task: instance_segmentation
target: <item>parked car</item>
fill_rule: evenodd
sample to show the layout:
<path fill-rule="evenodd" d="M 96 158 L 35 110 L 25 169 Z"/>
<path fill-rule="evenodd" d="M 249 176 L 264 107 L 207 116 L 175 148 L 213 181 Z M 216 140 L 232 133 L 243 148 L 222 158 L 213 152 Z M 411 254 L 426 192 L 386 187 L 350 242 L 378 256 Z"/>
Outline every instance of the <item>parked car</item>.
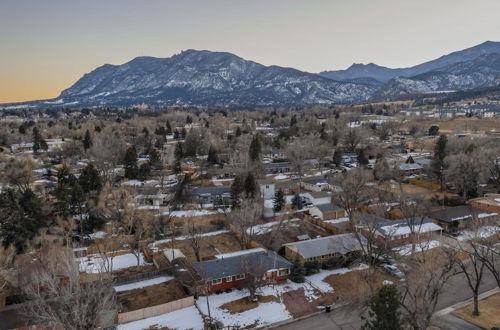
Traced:
<path fill-rule="evenodd" d="M 404 275 L 396 266 L 387 264 L 383 264 L 382 266 L 386 272 L 387 272 L 391 275 L 398 278 L 404 278 Z"/>

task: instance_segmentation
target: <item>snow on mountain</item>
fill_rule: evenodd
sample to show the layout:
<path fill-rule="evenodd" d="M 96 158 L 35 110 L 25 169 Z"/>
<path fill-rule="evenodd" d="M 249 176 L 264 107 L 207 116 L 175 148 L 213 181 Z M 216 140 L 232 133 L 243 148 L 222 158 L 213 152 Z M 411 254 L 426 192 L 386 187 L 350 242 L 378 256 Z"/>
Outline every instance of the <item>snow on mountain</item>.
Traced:
<path fill-rule="evenodd" d="M 443 91 L 452 91 L 465 90 L 490 87 L 500 85 L 500 54 L 486 54 L 470 61 L 455 63 L 435 71 L 424 73 L 410 78 L 398 77 L 393 79 L 380 88 L 374 96 L 375 99 L 389 100 L 398 98 L 403 96 L 427 93 L 435 93 Z"/>
<path fill-rule="evenodd" d="M 230 53 L 188 50 L 169 58 L 138 57 L 122 65 L 104 65 L 85 75 L 72 86 L 62 92 L 59 97 L 47 104 L 65 105 L 78 101 L 80 106 L 125 106 L 143 103 L 155 105 L 171 105 L 175 104 L 190 105 L 225 106 L 301 106 L 361 101 L 366 100 L 374 93 L 375 87 L 366 84 L 350 82 L 338 82 L 313 74 L 302 72 L 294 69 L 275 66 L 267 66 L 245 60 Z"/>
<path fill-rule="evenodd" d="M 386 82 L 396 77 L 412 77 L 426 72 L 437 71 L 441 68 L 457 63 L 470 61 L 486 54 L 500 53 L 500 42 L 486 41 L 486 42 L 464 50 L 454 52 L 434 60 L 430 61 L 408 68 L 399 68 L 395 69 L 379 66 L 373 63 L 367 64 L 354 64 L 346 70 L 328 71 L 321 72 L 320 75 L 331 79 L 342 81 L 358 78 L 369 78 L 377 80 L 381 82 Z"/>
<path fill-rule="evenodd" d="M 265 66 L 229 53 L 193 50 L 184 51 L 169 58 L 138 57 L 122 65 L 104 65 L 85 75 L 55 99 L 0 105 L 2 109 L 37 108 L 74 108 L 108 106 L 131 106 L 141 104 L 156 106 L 183 105 L 219 106 L 235 108 L 242 107 L 289 107 L 361 102 L 373 100 L 392 100 L 417 94 L 464 90 L 495 86 L 500 86 L 500 42 L 486 42 L 477 46 L 443 56 L 435 60 L 409 68 L 392 69 L 372 64 L 354 64 L 346 70 L 323 72 L 319 74 L 306 73 L 295 69 L 276 66 Z"/>

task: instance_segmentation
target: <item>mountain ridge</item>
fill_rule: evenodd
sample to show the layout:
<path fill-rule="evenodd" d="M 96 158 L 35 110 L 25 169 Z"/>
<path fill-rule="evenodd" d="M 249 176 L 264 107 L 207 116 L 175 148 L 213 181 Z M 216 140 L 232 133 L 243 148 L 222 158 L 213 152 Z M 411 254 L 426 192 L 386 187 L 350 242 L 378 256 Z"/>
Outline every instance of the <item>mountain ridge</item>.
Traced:
<path fill-rule="evenodd" d="M 478 45 L 444 55 L 436 59 L 432 60 L 406 68 L 390 68 L 378 65 L 374 63 L 362 64 L 355 63 L 345 70 L 323 71 L 318 74 L 328 78 L 341 81 L 346 79 L 361 78 L 370 78 L 378 80 L 385 83 L 396 77 L 411 77 L 426 72 L 432 71 L 451 64 L 471 60 L 481 55 L 492 53 L 500 53 L 500 42 L 490 41 L 486 41 Z"/>
<path fill-rule="evenodd" d="M 71 108 L 117 106 L 128 106 L 147 104 L 152 106 L 191 105 L 213 107 L 265 107 L 269 106 L 290 107 L 364 102 L 374 100 L 392 100 L 420 93 L 431 93 L 449 90 L 466 90 L 500 85 L 500 42 L 486 42 L 479 45 L 445 55 L 437 59 L 408 68 L 390 69 L 373 63 L 352 65 L 346 70 L 338 71 L 336 81 L 323 75 L 275 65 L 267 66 L 240 57 L 231 53 L 189 49 L 167 58 L 140 56 L 120 65 L 104 64 L 85 74 L 56 98 L 45 100 L 5 104 L 0 106 L 4 108 Z"/>

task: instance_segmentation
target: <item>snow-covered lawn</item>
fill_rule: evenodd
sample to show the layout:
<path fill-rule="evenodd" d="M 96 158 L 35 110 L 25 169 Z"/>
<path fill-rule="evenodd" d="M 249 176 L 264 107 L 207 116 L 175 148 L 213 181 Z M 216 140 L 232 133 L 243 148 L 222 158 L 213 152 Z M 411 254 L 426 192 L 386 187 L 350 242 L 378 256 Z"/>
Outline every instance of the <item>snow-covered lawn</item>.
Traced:
<path fill-rule="evenodd" d="M 199 312 L 195 306 L 191 306 L 168 313 L 120 325 L 116 328 L 119 330 L 134 330 L 147 329 L 155 324 L 158 328 L 167 327 L 171 329 L 204 329 L 203 320 Z"/>
<path fill-rule="evenodd" d="M 228 311 L 219 307 L 225 304 L 248 296 L 248 292 L 245 290 L 235 290 L 229 293 L 224 293 L 217 295 L 210 295 L 209 300 L 211 316 L 221 322 L 226 326 L 238 326 L 243 327 L 258 324 L 258 326 L 262 326 L 285 320 L 292 318 L 290 314 L 283 303 L 273 302 L 260 303 L 257 307 L 240 313 L 232 314 Z M 198 306 L 205 315 L 208 315 L 208 310 L 206 301 L 206 297 L 201 297 L 198 301 Z M 272 294 L 277 294 L 273 290 Z M 271 292 L 267 290 L 266 294 Z"/>
<path fill-rule="evenodd" d="M 441 246 L 441 242 L 434 240 L 430 240 L 432 241 L 418 242 L 417 241 L 415 248 L 415 252 L 420 252 L 424 250 L 427 250 L 435 248 L 439 246 Z M 411 254 L 412 248 L 412 244 L 408 244 L 397 248 L 395 250 L 401 255 L 407 255 Z"/>
<path fill-rule="evenodd" d="M 209 215 L 220 213 L 224 212 L 221 210 L 214 211 L 206 210 L 200 209 L 202 210 L 192 210 L 176 211 L 161 213 L 164 215 L 170 215 L 173 217 L 191 217 Z"/>
<path fill-rule="evenodd" d="M 485 226 L 480 228 L 476 231 L 462 231 L 458 237 L 457 238 L 458 241 L 468 240 L 476 238 L 486 238 L 491 236 L 500 231 L 500 226 Z"/>
<path fill-rule="evenodd" d="M 323 220 L 324 223 L 328 223 L 333 224 L 337 223 L 348 222 L 349 220 L 349 218 L 347 217 L 342 217 L 340 218 L 327 220 Z"/>
<path fill-rule="evenodd" d="M 135 255 L 131 253 L 119 255 L 112 258 L 108 256 L 108 261 L 99 254 L 94 254 L 84 257 L 75 259 L 80 263 L 79 268 L 81 272 L 92 273 L 101 273 L 106 271 L 108 263 L 112 263 L 112 267 L 113 271 L 116 270 L 137 266 L 137 259 Z M 139 265 L 146 265 L 142 252 L 139 256 Z"/>
<path fill-rule="evenodd" d="M 114 286 L 116 292 L 120 292 L 132 290 L 141 288 L 167 282 L 173 279 L 173 277 L 169 276 L 162 276 L 160 277 L 159 277 L 142 281 L 116 286 Z"/>
<path fill-rule="evenodd" d="M 262 235 L 267 233 L 271 231 L 273 226 L 274 226 L 280 223 L 277 221 L 273 221 L 271 222 L 265 223 L 263 224 L 255 225 L 247 229 L 247 233 L 252 233 L 256 235 Z M 284 221 L 285 223 L 299 221 L 302 219 L 295 218 L 297 219 L 285 220 Z"/>

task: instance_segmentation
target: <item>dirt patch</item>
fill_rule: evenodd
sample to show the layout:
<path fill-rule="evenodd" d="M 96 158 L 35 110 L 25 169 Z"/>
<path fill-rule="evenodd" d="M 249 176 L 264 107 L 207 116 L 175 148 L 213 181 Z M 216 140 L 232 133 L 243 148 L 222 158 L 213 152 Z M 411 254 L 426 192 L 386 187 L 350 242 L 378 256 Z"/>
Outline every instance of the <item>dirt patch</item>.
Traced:
<path fill-rule="evenodd" d="M 135 266 L 126 268 L 113 271 L 113 277 L 119 277 L 137 274 L 156 270 L 156 267 L 153 265 L 144 265 L 139 267 Z"/>
<path fill-rule="evenodd" d="M 265 234 L 256 236 L 255 240 L 267 248 L 273 250 L 278 250 L 283 244 L 296 241 L 296 237 L 299 235 L 303 235 L 307 234 L 311 239 L 332 235 L 324 229 L 309 222 L 309 221 L 301 219 L 301 220 L 286 222 L 278 231 L 276 226 L 272 226 L 273 230 Z"/>
<path fill-rule="evenodd" d="M 180 283 L 175 280 L 171 280 L 171 281 L 138 289 L 119 293 L 118 298 L 122 306 L 122 312 L 130 311 L 163 304 L 183 298 L 187 296 Z"/>
<path fill-rule="evenodd" d="M 485 329 L 491 329 L 500 326 L 500 293 L 498 293 L 479 301 L 479 306 L 480 316 L 472 316 L 473 304 L 471 304 L 461 309 L 454 311 L 453 314 L 467 321 L 472 323 Z"/>
<path fill-rule="evenodd" d="M 200 255 L 202 260 L 211 259 L 217 254 L 233 252 L 241 250 L 241 247 L 236 237 L 233 233 L 229 232 L 223 234 L 203 237 L 201 240 L 201 244 Z M 166 247 L 173 247 L 180 250 L 185 255 L 189 262 L 196 262 L 195 252 L 191 246 L 191 242 L 188 238 L 187 240 L 178 240 L 173 242 L 169 242 L 158 245 L 159 248 Z"/>
<path fill-rule="evenodd" d="M 490 130 L 497 129 L 500 127 L 500 120 L 492 119 L 466 118 L 457 118 L 452 120 L 440 121 L 436 123 L 440 128 L 439 133 L 483 133 Z"/>
<path fill-rule="evenodd" d="M 275 302 L 279 301 L 277 297 L 273 296 L 263 296 L 257 295 L 258 301 L 251 301 L 246 297 L 233 301 L 224 304 L 220 306 L 220 309 L 224 309 L 228 311 L 233 314 L 241 313 L 258 307 L 259 303 Z"/>
<path fill-rule="evenodd" d="M 283 294 L 283 302 L 290 313 L 295 318 L 296 318 L 311 314 L 319 310 L 317 308 L 318 305 L 316 301 L 309 301 L 306 296 L 303 289 L 297 289 L 299 290 L 288 291 Z"/>
<path fill-rule="evenodd" d="M 317 301 L 320 303 L 340 303 L 363 302 L 381 287 L 385 281 L 397 282 L 397 279 L 377 268 L 370 268 L 368 269 L 353 271 L 343 274 L 338 274 L 330 275 L 323 280 L 334 288 L 334 292 L 326 294 Z"/>

